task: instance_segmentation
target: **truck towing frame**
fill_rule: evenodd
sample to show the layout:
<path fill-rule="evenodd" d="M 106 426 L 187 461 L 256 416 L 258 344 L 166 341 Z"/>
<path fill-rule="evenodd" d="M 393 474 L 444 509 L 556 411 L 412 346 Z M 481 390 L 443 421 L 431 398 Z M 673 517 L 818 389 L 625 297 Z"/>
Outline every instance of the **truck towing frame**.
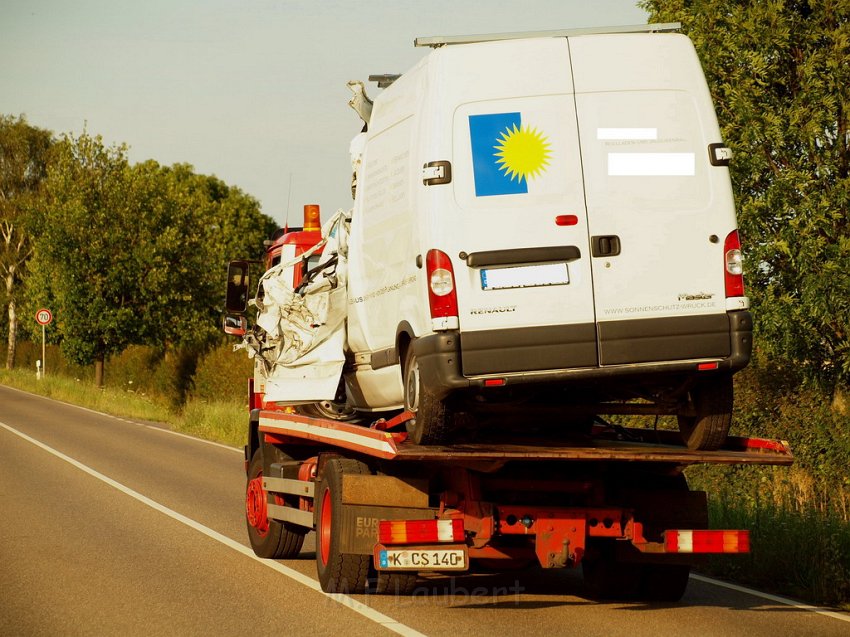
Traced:
<path fill-rule="evenodd" d="M 316 564 L 322 589 L 329 593 L 412 593 L 420 572 L 461 573 L 478 564 L 494 571 L 518 569 L 536 562 L 543 568 L 572 568 L 582 565 L 588 593 L 593 597 L 676 601 L 684 594 L 691 566 L 705 553 L 749 553 L 748 530 L 708 530 L 706 493 L 689 490 L 682 470 L 693 464 L 741 464 L 790 465 L 794 459 L 787 442 L 731 436 L 720 450 L 695 452 L 684 447 L 675 431 L 624 428 L 599 421 L 583 435 L 541 440 L 512 437 L 444 446 L 414 445 L 403 428 L 411 413 L 364 425 L 302 415 L 265 403 L 253 387 L 248 443 L 245 447 L 247 528 L 254 553 L 263 558 L 295 558 L 308 531 L 316 531 Z"/>

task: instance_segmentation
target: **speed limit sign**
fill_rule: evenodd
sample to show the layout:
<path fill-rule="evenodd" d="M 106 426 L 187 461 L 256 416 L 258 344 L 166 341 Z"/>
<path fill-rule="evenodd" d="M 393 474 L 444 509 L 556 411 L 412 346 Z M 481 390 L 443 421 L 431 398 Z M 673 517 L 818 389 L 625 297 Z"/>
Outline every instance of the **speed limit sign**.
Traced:
<path fill-rule="evenodd" d="M 36 316 L 36 320 L 40 325 L 45 326 L 51 323 L 53 318 L 52 314 L 50 310 L 45 308 L 37 310 Z"/>

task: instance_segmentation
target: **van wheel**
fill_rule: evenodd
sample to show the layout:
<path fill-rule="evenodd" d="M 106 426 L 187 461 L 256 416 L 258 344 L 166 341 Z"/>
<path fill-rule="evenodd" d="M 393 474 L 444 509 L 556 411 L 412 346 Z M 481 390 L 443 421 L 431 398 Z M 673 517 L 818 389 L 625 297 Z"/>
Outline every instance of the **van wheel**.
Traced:
<path fill-rule="evenodd" d="M 418 362 L 411 345 L 407 350 L 405 358 L 403 375 L 404 389 L 404 408 L 415 415 L 407 424 L 410 439 L 417 444 L 430 445 L 442 444 L 447 441 L 453 420 L 452 412 L 446 405 L 444 401 L 437 398 L 422 384 Z"/>
<path fill-rule="evenodd" d="M 322 418 L 345 422 L 351 422 L 359 419 L 359 414 L 355 409 L 346 403 L 341 403 L 327 400 L 315 403 L 298 405 L 294 408 L 296 413 L 311 417 Z"/>
<path fill-rule="evenodd" d="M 689 401 L 697 413 L 693 416 L 678 416 L 678 424 L 683 441 L 689 449 L 710 451 L 720 448 L 726 440 L 731 423 L 733 407 L 733 388 L 731 375 L 723 375 L 700 381 L 689 393 Z"/>

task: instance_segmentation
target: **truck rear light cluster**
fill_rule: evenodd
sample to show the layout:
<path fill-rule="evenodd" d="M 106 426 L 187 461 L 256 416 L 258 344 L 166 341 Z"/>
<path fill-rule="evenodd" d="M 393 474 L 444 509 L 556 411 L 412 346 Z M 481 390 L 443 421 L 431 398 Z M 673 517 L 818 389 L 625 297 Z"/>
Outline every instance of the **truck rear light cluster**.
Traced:
<path fill-rule="evenodd" d="M 665 534 L 665 550 L 669 553 L 750 553 L 750 542 L 749 531 L 743 530 L 667 530 Z"/>
<path fill-rule="evenodd" d="M 457 327 L 458 308 L 454 275 L 451 261 L 445 253 L 432 248 L 426 255 L 426 269 L 430 310 L 432 319 L 454 319 L 454 321 L 443 321 L 446 323 L 443 329 Z"/>
<path fill-rule="evenodd" d="M 744 296 L 743 267 L 743 262 L 740 242 L 738 231 L 736 230 L 729 233 L 724 242 L 725 276 L 725 290 L 727 298 Z"/>
<path fill-rule="evenodd" d="M 407 520 L 379 521 L 378 543 L 389 545 L 404 544 L 425 544 L 443 542 L 463 542 L 465 538 L 462 520 L 457 519 L 453 520 Z"/>

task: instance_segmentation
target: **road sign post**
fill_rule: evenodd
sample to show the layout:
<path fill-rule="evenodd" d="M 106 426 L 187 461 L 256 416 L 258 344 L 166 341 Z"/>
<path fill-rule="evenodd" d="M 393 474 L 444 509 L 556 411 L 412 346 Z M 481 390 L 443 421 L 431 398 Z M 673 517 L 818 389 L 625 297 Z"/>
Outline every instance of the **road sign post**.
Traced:
<path fill-rule="evenodd" d="M 39 378 L 46 376 L 46 326 L 52 322 L 53 317 L 51 311 L 45 308 L 43 308 L 38 310 L 35 317 L 37 322 L 42 326 L 42 356 L 41 365 L 39 373 Z"/>

